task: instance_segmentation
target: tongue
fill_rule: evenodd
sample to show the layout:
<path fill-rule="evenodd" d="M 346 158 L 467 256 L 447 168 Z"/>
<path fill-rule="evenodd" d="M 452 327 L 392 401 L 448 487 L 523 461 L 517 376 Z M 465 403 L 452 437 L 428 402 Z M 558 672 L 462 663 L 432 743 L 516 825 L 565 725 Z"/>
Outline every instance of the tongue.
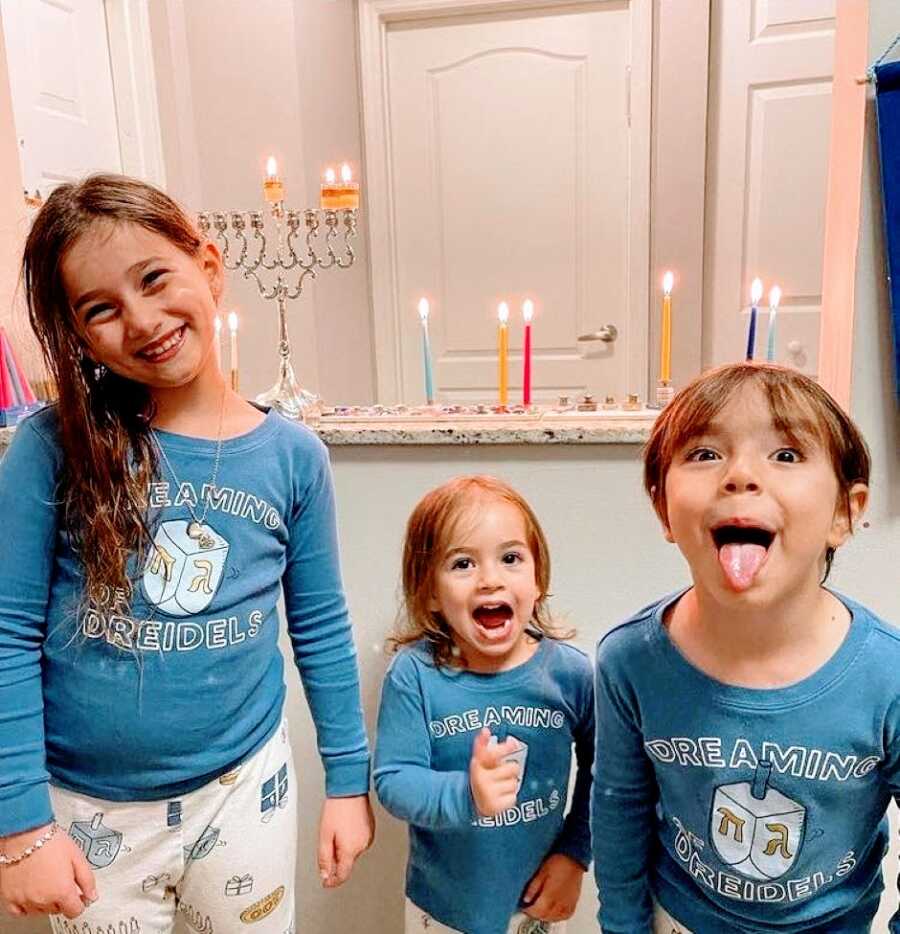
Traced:
<path fill-rule="evenodd" d="M 752 583 L 759 569 L 766 558 L 767 550 L 762 545 L 754 544 L 739 544 L 735 543 L 723 545 L 718 552 L 719 561 L 729 584 L 734 591 L 745 591 Z"/>
<path fill-rule="evenodd" d="M 504 625 L 509 616 L 509 611 L 504 609 L 492 610 L 480 609 L 476 614 L 477 622 L 486 629 L 498 628 Z"/>

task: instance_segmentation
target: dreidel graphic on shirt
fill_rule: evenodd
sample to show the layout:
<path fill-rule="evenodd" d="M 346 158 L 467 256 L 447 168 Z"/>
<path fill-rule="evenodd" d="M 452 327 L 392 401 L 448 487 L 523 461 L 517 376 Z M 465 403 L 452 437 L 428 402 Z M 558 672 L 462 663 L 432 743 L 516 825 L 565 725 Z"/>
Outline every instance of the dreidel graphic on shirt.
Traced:
<path fill-rule="evenodd" d="M 801 848 L 807 808 L 768 785 L 772 764 L 762 759 L 757 766 L 753 781 L 720 786 L 716 791 L 711 812 L 710 837 L 719 857 L 742 875 L 758 880 L 773 880 L 784 874 L 793 865 Z"/>
<path fill-rule="evenodd" d="M 525 773 L 528 751 L 528 745 L 516 737 L 512 736 L 504 736 L 502 740 L 496 735 L 492 734 L 488 741 L 488 748 L 495 746 L 500 742 L 510 738 L 514 739 L 519 746 L 512 752 L 503 757 L 503 762 L 516 762 L 519 766 L 516 792 L 517 796 L 522 786 Z"/>
<path fill-rule="evenodd" d="M 202 535 L 197 539 L 188 534 L 189 523 L 185 520 L 170 520 L 161 524 L 157 530 L 143 570 L 143 589 L 149 602 L 156 605 L 160 611 L 172 616 L 188 616 L 200 613 L 210 604 L 221 582 L 229 549 L 229 543 L 206 524 L 202 528 Z"/>
<path fill-rule="evenodd" d="M 90 821 L 73 821 L 68 831 L 69 835 L 82 851 L 88 863 L 95 869 L 101 869 L 111 864 L 119 853 L 122 843 L 123 836 L 121 832 L 112 829 L 102 824 L 103 812 L 97 812 Z"/>

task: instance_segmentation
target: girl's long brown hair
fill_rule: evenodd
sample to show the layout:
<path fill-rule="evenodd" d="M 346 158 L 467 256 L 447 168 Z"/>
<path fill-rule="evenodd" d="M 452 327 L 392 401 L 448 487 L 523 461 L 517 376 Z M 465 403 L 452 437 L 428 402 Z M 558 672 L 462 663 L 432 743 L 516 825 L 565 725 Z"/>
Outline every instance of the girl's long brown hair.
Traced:
<path fill-rule="evenodd" d="M 79 333 L 62 281 L 61 266 L 68 251 L 83 234 L 99 226 L 132 223 L 160 235 L 192 257 L 198 256 L 202 241 L 188 217 L 170 197 L 144 182 L 118 175 L 101 174 L 55 188 L 36 216 L 27 239 L 22 264 L 22 277 L 30 322 L 42 350 L 45 363 L 58 391 L 58 422 L 63 461 L 58 494 L 64 513 L 64 526 L 85 569 L 85 601 L 98 603 L 131 601 L 132 588 L 128 570 L 129 558 L 136 556 L 140 568 L 151 541 L 146 518 L 148 484 L 157 471 L 157 458 L 149 426 L 154 411 L 147 388 L 96 365 Z"/>
<path fill-rule="evenodd" d="M 494 498 L 509 503 L 519 509 L 525 522 L 527 543 L 535 565 L 535 578 L 539 596 L 529 625 L 549 638 L 566 639 L 574 635 L 573 631 L 561 631 L 554 622 L 547 605 L 550 582 L 550 556 L 546 538 L 535 514 L 525 499 L 509 485 L 487 474 L 456 477 L 425 495 L 415 508 L 408 521 L 403 552 L 402 584 L 404 597 L 403 611 L 388 645 L 393 651 L 424 638 L 430 642 L 437 665 L 456 664 L 456 654 L 451 630 L 441 614 L 430 609 L 434 588 L 436 570 L 449 546 L 449 542 L 464 512 L 481 500 Z"/>

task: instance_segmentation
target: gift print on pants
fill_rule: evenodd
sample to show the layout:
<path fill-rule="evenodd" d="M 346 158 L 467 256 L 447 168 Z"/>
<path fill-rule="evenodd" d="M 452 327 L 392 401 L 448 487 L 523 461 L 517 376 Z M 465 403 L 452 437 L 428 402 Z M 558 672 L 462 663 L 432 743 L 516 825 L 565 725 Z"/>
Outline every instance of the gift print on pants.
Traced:
<path fill-rule="evenodd" d="M 276 807 L 283 808 L 287 807 L 288 784 L 287 764 L 285 763 L 279 769 L 277 773 L 263 783 L 261 789 L 261 818 L 263 823 L 268 823 L 274 816 Z"/>
<path fill-rule="evenodd" d="M 69 835 L 80 848 L 89 864 L 96 869 L 101 869 L 111 864 L 119 853 L 122 845 L 122 833 L 105 826 L 102 822 L 103 812 L 97 812 L 90 821 L 73 821 L 69 829 Z"/>
<path fill-rule="evenodd" d="M 162 523 L 156 532 L 143 572 L 143 588 L 148 601 L 169 616 L 192 616 L 203 612 L 210 604 L 221 582 L 230 544 L 209 526 L 204 525 L 198 538 L 188 533 L 194 524 L 183 520 L 171 520 Z"/>
<path fill-rule="evenodd" d="M 237 896 L 251 893 L 253 889 L 254 878 L 248 873 L 242 876 L 236 874 L 226 881 L 224 891 L 226 896 Z"/>
<path fill-rule="evenodd" d="M 717 853 L 722 860 L 744 876 L 760 880 L 773 880 L 787 872 L 794 863 L 802 845 L 806 808 L 768 785 L 772 764 L 760 759 L 752 782 L 734 783 L 717 788 L 712 807 L 710 835 Z"/>

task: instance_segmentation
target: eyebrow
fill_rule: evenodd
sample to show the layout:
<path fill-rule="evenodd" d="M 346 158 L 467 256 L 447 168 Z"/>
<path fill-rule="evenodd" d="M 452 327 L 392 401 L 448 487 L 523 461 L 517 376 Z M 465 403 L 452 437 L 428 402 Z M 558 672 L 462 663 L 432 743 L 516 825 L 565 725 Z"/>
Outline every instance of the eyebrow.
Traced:
<path fill-rule="evenodd" d="M 126 271 L 126 275 L 136 278 L 139 278 L 147 267 L 165 258 L 158 256 L 152 256 L 146 259 L 141 260 L 129 267 Z M 102 297 L 105 293 L 104 289 L 95 289 L 82 294 L 76 301 L 72 303 L 72 310 L 76 312 L 85 304 L 98 298 Z"/>
<path fill-rule="evenodd" d="M 476 550 L 470 547 L 458 546 L 447 551 L 445 557 L 448 558 L 458 553 L 467 553 Z M 506 549 L 512 547 L 518 547 L 527 548 L 527 544 L 519 540 L 511 540 L 501 544 L 499 547 L 500 550 Z"/>

